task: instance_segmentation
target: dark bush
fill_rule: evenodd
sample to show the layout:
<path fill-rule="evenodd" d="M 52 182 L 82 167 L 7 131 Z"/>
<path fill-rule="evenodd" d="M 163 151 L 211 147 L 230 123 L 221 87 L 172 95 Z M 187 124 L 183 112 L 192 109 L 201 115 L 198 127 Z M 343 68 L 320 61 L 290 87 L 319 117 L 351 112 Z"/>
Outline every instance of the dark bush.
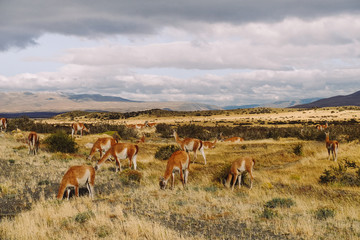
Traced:
<path fill-rule="evenodd" d="M 268 219 L 272 219 L 278 215 L 278 213 L 272 209 L 268 208 L 265 207 L 261 215 L 262 218 Z"/>
<path fill-rule="evenodd" d="M 335 166 L 331 167 L 330 170 L 326 169 L 325 169 L 323 173 L 320 177 L 319 179 L 319 183 L 324 184 L 339 183 L 348 186 L 360 186 L 360 169 L 356 164 L 355 162 L 351 162 L 346 160 L 344 164 L 339 163 L 337 167 Z M 348 172 L 348 168 L 350 168 L 357 169 L 355 173 L 353 172 Z"/>
<path fill-rule="evenodd" d="M 303 146 L 302 144 L 298 144 L 294 146 L 293 149 L 294 154 L 298 156 L 302 156 L 303 154 Z"/>
<path fill-rule="evenodd" d="M 57 131 L 56 133 L 52 134 L 45 139 L 44 142 L 47 146 L 47 149 L 51 152 L 74 153 L 77 151 L 77 147 L 76 143 L 72 138 L 72 137 L 67 134 L 63 131 Z"/>
<path fill-rule="evenodd" d="M 278 207 L 285 208 L 289 208 L 294 205 L 295 205 L 295 202 L 290 198 L 275 198 L 265 203 L 264 207 L 269 208 L 274 208 Z"/>
<path fill-rule="evenodd" d="M 164 124 L 166 123 L 161 123 L 156 125 L 156 133 L 159 133 L 162 138 L 169 138 L 173 137 L 173 130 L 171 126 L 172 125 Z"/>
<path fill-rule="evenodd" d="M 323 207 L 320 208 L 315 211 L 315 218 L 319 220 L 325 220 L 331 217 L 334 217 L 335 215 L 335 210 L 331 208 Z"/>
<path fill-rule="evenodd" d="M 168 160 L 172 154 L 176 151 L 181 150 L 178 146 L 174 145 L 166 145 L 168 146 L 163 146 L 159 148 L 158 149 L 155 154 L 155 158 L 161 160 Z"/>
<path fill-rule="evenodd" d="M 75 217 L 75 221 L 82 224 L 86 222 L 92 218 L 96 216 L 95 215 L 90 209 L 89 211 L 83 212 L 82 213 L 78 213 Z"/>

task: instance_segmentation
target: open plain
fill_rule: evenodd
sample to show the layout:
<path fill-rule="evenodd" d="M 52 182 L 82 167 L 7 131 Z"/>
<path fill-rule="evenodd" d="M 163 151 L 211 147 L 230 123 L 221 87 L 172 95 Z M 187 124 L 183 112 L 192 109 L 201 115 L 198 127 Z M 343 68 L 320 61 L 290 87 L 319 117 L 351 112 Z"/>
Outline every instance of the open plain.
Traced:
<path fill-rule="evenodd" d="M 355 107 L 340 107 L 319 109 L 251 109 L 205 113 L 200 112 L 178 116 L 168 116 L 144 114 L 124 119 L 93 118 L 86 114 L 75 116 L 62 115 L 51 119 L 35 120 L 35 123 L 69 127 L 72 122 L 83 122 L 89 124 L 127 125 L 148 122 L 160 123 L 172 129 L 178 129 L 182 126 L 199 126 L 208 138 L 200 140 L 212 140 L 219 135 L 218 129 L 225 129 L 229 138 L 232 134 L 246 139 L 240 143 L 217 142 L 215 149 L 205 149 L 207 161 L 206 166 L 199 152 L 196 161 L 191 163 L 187 189 L 183 189 L 179 176 L 175 176 L 175 189 L 160 190 L 159 177 L 163 176 L 167 162 L 154 157 L 160 148 L 176 144 L 173 137 L 163 136 L 157 127 L 135 130 L 137 138 L 121 138 L 121 142 L 135 143 L 142 135 L 146 136 L 144 144 L 139 142 L 138 171 L 130 170 L 128 160 L 121 160 L 123 172 L 115 172 L 115 162 L 108 161 L 96 174 L 94 201 L 88 197 L 86 188 L 80 190 L 81 197 L 60 201 L 55 199 L 61 178 L 69 167 L 75 165 L 95 165 L 99 158 L 98 152 L 91 161 L 87 161 L 91 146 L 99 137 L 111 136 L 114 131 L 92 132 L 75 138 L 78 148 L 76 153 L 49 152 L 42 141 L 52 133 L 40 133 L 41 144 L 38 156 L 29 155 L 25 139 L 29 132 L 20 128 L 0 133 L 0 239 L 199 239 L 360 239 L 360 145 L 359 124 L 360 109 Z M 248 176 L 244 177 L 244 183 L 240 190 L 236 184 L 234 191 L 224 187 L 223 180 L 231 163 L 241 156 L 252 156 L 255 160 L 253 187 L 250 191 Z M 325 142 L 325 131 L 330 131 L 332 139 L 339 141 L 338 161 L 329 160 Z M 329 127 L 324 131 L 316 130 L 316 125 L 329 122 Z M 187 137 L 178 131 L 181 138 Z"/>

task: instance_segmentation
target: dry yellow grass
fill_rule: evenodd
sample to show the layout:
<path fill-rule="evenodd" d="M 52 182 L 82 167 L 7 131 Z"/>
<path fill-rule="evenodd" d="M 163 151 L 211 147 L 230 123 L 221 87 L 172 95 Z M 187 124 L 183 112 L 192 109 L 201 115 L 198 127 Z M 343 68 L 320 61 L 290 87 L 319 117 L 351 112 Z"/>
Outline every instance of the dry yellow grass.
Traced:
<path fill-rule="evenodd" d="M 184 190 L 177 174 L 174 190 L 161 191 L 158 184 L 159 178 L 165 172 L 166 162 L 154 158 L 155 151 L 161 146 L 175 143 L 173 139 L 160 139 L 151 129 L 150 136 L 145 144 L 141 144 L 138 159 L 138 167 L 143 177 L 140 183 L 127 183 L 114 171 L 115 163 L 111 162 L 97 172 L 95 184 L 96 197 L 93 202 L 87 197 L 60 202 L 54 200 L 58 185 L 63 174 L 69 166 L 79 164 L 94 164 L 100 157 L 96 154 L 93 162 L 87 162 L 86 157 L 91 150 L 85 146 L 103 135 L 86 135 L 76 140 L 80 147 L 78 155 L 49 154 L 40 149 L 40 154 L 36 156 L 29 156 L 23 142 L 16 141 L 15 135 L 7 133 L 0 137 L 0 161 L 3 171 L 0 171 L 0 198 L 14 198 L 25 204 L 20 209 L 28 209 L 9 219 L 3 218 L 0 223 L 0 238 L 9 239 L 63 239 L 78 238 L 95 239 L 99 238 L 114 239 L 239 239 L 358 239 L 360 235 L 360 191 L 358 187 L 319 184 L 319 178 L 323 171 L 338 164 L 328 160 L 324 142 L 302 141 L 297 139 L 261 140 L 246 141 L 240 144 L 218 143 L 215 149 L 205 151 L 209 164 L 204 165 L 200 153 L 196 163 L 190 165 L 188 189 Z M 225 188 L 216 177 L 223 168 L 237 158 L 244 155 L 253 156 L 256 160 L 253 189 L 249 190 L 246 184 L 240 189 L 236 186 L 234 191 Z M 341 143 L 338 162 L 349 160 L 360 164 L 360 153 L 359 142 Z M 291 198 L 296 204 L 289 208 L 276 208 L 271 210 L 274 216 L 266 218 L 264 204 L 274 198 Z M 335 216 L 322 220 L 316 219 L 316 211 L 324 207 L 334 210 Z M 294 153 L 294 146 L 302 144 L 303 155 L 299 156 Z M 125 171 L 128 167 L 128 159 L 122 162 Z M 46 180 L 48 184 L 43 185 L 39 183 Z M 40 192 L 39 196 L 31 194 Z M 83 223 L 80 217 L 85 218 Z"/>

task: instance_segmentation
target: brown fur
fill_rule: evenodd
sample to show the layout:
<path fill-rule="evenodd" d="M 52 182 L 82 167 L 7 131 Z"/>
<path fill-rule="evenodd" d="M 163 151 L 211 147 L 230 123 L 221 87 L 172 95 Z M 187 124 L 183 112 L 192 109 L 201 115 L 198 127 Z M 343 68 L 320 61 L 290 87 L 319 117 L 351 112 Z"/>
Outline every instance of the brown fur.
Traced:
<path fill-rule="evenodd" d="M 337 161 L 337 156 L 339 144 L 338 141 L 330 141 L 329 138 L 329 132 L 324 133 L 326 134 L 325 143 L 326 141 L 326 147 L 328 151 L 328 160 L 330 160 L 330 151 L 332 154 L 334 162 L 335 161 Z"/>
<path fill-rule="evenodd" d="M 100 159 L 102 156 L 103 151 L 105 152 L 112 146 L 118 142 L 116 139 L 109 137 L 105 137 L 107 138 L 98 138 L 96 142 L 94 144 L 92 148 L 88 157 L 88 161 L 89 159 L 90 161 L 96 152 L 97 151 L 99 151 L 100 155 Z"/>
<path fill-rule="evenodd" d="M 141 144 L 139 143 L 144 143 L 145 141 L 145 135 L 143 135 L 141 139 L 137 140 L 136 143 Z"/>
<path fill-rule="evenodd" d="M 328 128 L 328 124 L 326 121 L 325 125 L 319 125 L 321 124 L 316 125 L 317 130 L 322 131 Z"/>
<path fill-rule="evenodd" d="M 171 176 L 172 182 L 171 189 L 175 188 L 174 187 L 174 177 L 176 170 L 179 170 L 181 180 L 184 188 L 186 187 L 187 181 L 190 162 L 190 157 L 188 153 L 189 152 L 181 151 L 177 151 L 172 154 L 168 160 L 166 168 L 164 175 L 164 177 L 161 177 L 160 180 L 159 184 L 161 189 L 165 189 L 168 181 Z"/>
<path fill-rule="evenodd" d="M 203 145 L 205 149 L 211 149 L 215 148 L 216 142 L 217 144 L 217 139 L 215 139 L 214 142 L 207 141 L 203 141 Z"/>
<path fill-rule="evenodd" d="M 179 146 L 183 151 L 192 152 L 193 152 L 193 161 L 194 163 L 197 157 L 197 151 L 200 151 L 204 159 L 204 163 L 206 166 L 206 157 L 204 151 L 203 143 L 201 140 L 193 138 L 186 138 L 182 140 L 179 138 L 176 132 L 175 130 L 173 134 L 175 139 L 175 140 Z"/>
<path fill-rule="evenodd" d="M 81 179 L 89 172 L 89 176 L 86 178 L 84 183 L 86 184 L 89 191 L 89 195 L 92 199 L 93 197 L 94 192 L 95 176 L 95 171 L 93 167 L 91 166 L 84 165 L 82 166 L 73 166 L 68 169 L 68 170 L 64 175 L 61 181 L 59 189 L 57 196 L 58 199 L 62 199 L 65 191 L 66 189 L 67 188 L 71 186 L 75 187 L 75 194 L 78 198 L 79 194 L 79 185 L 82 184 L 78 181 Z M 68 188 L 67 195 L 68 200 L 69 198 L 70 188 L 69 190 Z"/>
<path fill-rule="evenodd" d="M 7 121 L 8 123 L 7 118 L 0 118 L 0 127 L 2 132 L 4 128 L 5 133 L 7 129 Z"/>
<path fill-rule="evenodd" d="M 233 137 L 225 139 L 224 138 L 223 142 L 238 143 L 242 142 L 245 140 L 243 138 L 239 137 Z"/>
<path fill-rule="evenodd" d="M 90 133 L 90 129 L 86 128 L 84 124 L 82 123 L 73 123 L 71 127 L 72 129 L 72 137 L 74 137 L 74 134 L 77 134 L 79 130 L 81 132 L 81 136 L 83 136 L 83 131 L 85 131 L 89 133 Z"/>
<path fill-rule="evenodd" d="M 29 154 L 31 154 L 36 155 L 38 151 L 40 141 L 39 143 L 39 137 L 36 132 L 32 131 L 34 132 L 30 132 L 28 136 L 28 140 L 27 142 L 29 146 Z"/>
<path fill-rule="evenodd" d="M 239 189 L 241 186 L 241 176 L 244 171 L 248 172 L 250 176 L 250 189 L 252 188 L 253 182 L 253 176 L 252 174 L 253 168 L 255 164 L 255 160 L 251 157 L 243 157 L 238 159 L 233 162 L 229 173 L 227 178 L 225 184 L 226 187 L 230 187 L 231 178 L 232 180 L 233 178 L 232 190 L 234 190 L 234 186 L 235 184 L 237 179 L 238 179 L 239 185 Z M 244 169 L 241 168 L 244 167 Z"/>
<path fill-rule="evenodd" d="M 95 170 L 98 170 L 103 163 L 108 159 L 111 157 L 114 157 L 117 165 L 116 170 L 117 173 L 119 167 L 120 172 L 122 171 L 121 166 L 120 159 L 124 159 L 129 158 L 129 166 L 130 170 L 133 162 L 134 167 L 135 171 L 137 166 L 136 163 L 137 154 L 139 149 L 138 146 L 130 143 L 117 143 L 112 146 L 98 162 L 96 165 Z"/>

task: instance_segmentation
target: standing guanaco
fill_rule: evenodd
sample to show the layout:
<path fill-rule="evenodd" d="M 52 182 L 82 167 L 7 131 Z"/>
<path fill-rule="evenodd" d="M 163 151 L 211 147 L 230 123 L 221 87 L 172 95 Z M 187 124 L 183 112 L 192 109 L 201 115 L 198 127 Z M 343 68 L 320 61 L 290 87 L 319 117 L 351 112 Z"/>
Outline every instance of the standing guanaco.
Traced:
<path fill-rule="evenodd" d="M 330 141 L 329 138 L 329 132 L 324 133 L 326 134 L 325 143 L 326 141 L 326 147 L 328 151 L 328 160 L 330 160 L 330 151 L 332 154 L 334 162 L 335 161 L 337 161 L 338 149 L 339 145 L 338 141 L 334 140 L 335 141 Z"/>
<path fill-rule="evenodd" d="M 116 171 L 117 173 L 119 167 L 120 172 L 122 171 L 121 169 L 121 165 L 120 160 L 123 159 L 129 158 L 129 166 L 130 170 L 133 162 L 134 167 L 135 171 L 137 166 L 136 162 L 137 154 L 139 149 L 138 146 L 130 143 L 117 143 L 113 145 L 112 145 L 108 151 L 105 154 L 97 163 L 94 170 L 98 170 L 103 163 L 108 159 L 111 157 L 114 157 L 116 161 Z"/>
<path fill-rule="evenodd" d="M 72 129 L 72 137 L 74 137 L 74 134 L 77 134 L 79 130 L 81 132 L 81 136 L 83 136 L 83 131 L 85 131 L 89 133 L 90 133 L 90 127 L 89 129 L 85 127 L 86 126 L 82 123 L 73 123 L 71 127 Z"/>
<path fill-rule="evenodd" d="M 57 195 L 57 199 L 62 199 L 64 194 L 64 192 L 67 188 L 67 199 L 69 199 L 70 191 L 70 187 L 74 187 L 75 189 L 75 196 L 79 197 L 79 186 L 82 185 L 86 185 L 89 192 L 89 196 L 93 199 L 94 192 L 95 176 L 95 171 L 93 167 L 85 165 L 80 165 L 82 166 L 74 166 L 70 167 L 63 177 L 60 184 L 59 190 Z"/>
<path fill-rule="evenodd" d="M 181 149 L 188 152 L 193 152 L 193 161 L 194 163 L 197 157 L 197 151 L 200 151 L 204 159 L 204 163 L 206 166 L 206 156 L 205 156 L 203 143 L 201 140 L 194 138 L 186 138 L 183 140 L 181 140 L 178 136 L 177 132 L 174 129 L 173 135 L 175 139 L 175 140 Z"/>
<path fill-rule="evenodd" d="M 4 128 L 5 133 L 6 132 L 7 126 L 7 121 L 8 123 L 7 118 L 0 118 L 0 127 L 2 132 Z"/>
<path fill-rule="evenodd" d="M 188 152 L 182 151 L 177 151 L 172 154 L 168 160 L 165 172 L 163 177 L 160 177 L 159 186 L 160 184 L 160 189 L 165 189 L 168 181 L 170 177 L 172 182 L 171 189 L 173 189 L 174 188 L 175 172 L 179 172 L 180 173 L 180 177 L 184 188 L 186 187 L 188 177 L 190 161 L 190 157 Z"/>
<path fill-rule="evenodd" d="M 238 159 L 233 162 L 230 171 L 226 180 L 225 185 L 226 187 L 230 187 L 231 178 L 232 180 L 233 178 L 232 190 L 234 190 L 234 186 L 236 182 L 237 178 L 238 180 L 239 188 L 241 187 L 241 183 L 242 173 L 245 171 L 249 173 L 250 177 L 250 189 L 252 188 L 253 184 L 253 176 L 252 174 L 253 168 L 255 164 L 255 160 L 251 157 L 246 156 Z"/>
<path fill-rule="evenodd" d="M 36 132 L 33 131 L 29 133 L 28 137 L 27 142 L 29 146 L 29 154 L 31 154 L 36 155 L 38 151 L 39 145 L 39 137 Z"/>

